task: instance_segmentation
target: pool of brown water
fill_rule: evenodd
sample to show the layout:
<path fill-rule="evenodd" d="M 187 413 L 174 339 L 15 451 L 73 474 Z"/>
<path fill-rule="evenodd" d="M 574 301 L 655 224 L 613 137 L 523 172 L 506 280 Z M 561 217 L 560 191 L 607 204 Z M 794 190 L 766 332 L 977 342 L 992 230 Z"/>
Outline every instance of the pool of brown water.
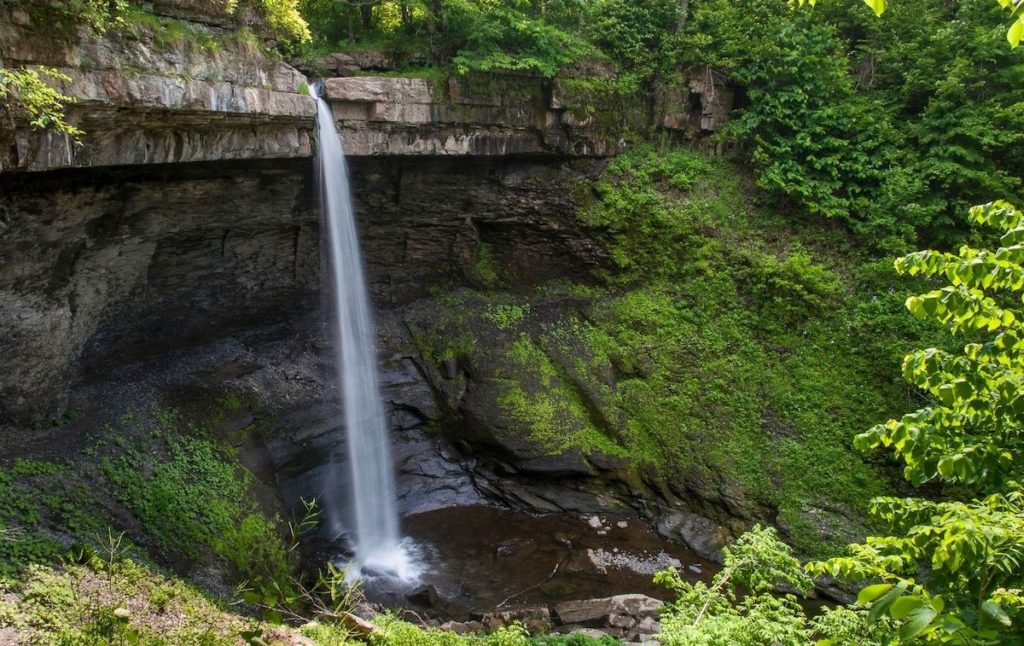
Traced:
<path fill-rule="evenodd" d="M 367 580 L 366 587 L 369 598 L 394 606 L 417 607 L 446 618 L 459 619 L 480 613 L 532 605 L 552 605 L 561 601 L 594 598 L 626 593 L 641 593 L 664 599 L 669 597 L 667 589 L 652 583 L 655 572 L 675 565 L 688 580 L 709 580 L 718 566 L 659 536 L 646 522 L 634 517 L 603 515 L 586 517 L 572 514 L 534 515 L 483 506 L 442 509 L 404 518 L 402 531 L 410 540 L 423 568 L 417 587 L 394 586 L 382 581 Z M 419 587 L 419 594 L 408 596 Z"/>

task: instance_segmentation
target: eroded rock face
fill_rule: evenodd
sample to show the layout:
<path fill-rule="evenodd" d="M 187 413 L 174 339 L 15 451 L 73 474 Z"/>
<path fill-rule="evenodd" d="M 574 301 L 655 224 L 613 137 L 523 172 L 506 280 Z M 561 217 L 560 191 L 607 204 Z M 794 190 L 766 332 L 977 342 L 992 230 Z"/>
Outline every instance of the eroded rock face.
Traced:
<path fill-rule="evenodd" d="M 223 419 L 211 417 L 220 431 L 238 442 L 246 463 L 291 505 L 340 485 L 330 482 L 345 459 L 330 368 L 330 335 L 321 330 L 319 229 L 310 161 L 294 160 L 65 171 L 0 177 L 0 356 L 6 369 L 0 373 L 0 423 L 37 424 L 56 418 L 70 406 L 80 414 L 83 431 L 131 405 L 175 407 L 208 415 L 228 393 L 256 403 Z M 602 248 L 581 228 L 574 213 L 604 163 L 595 160 L 355 158 L 349 161 L 377 324 L 384 397 L 391 413 L 401 508 L 408 513 L 495 500 L 531 512 L 638 513 L 653 519 L 673 509 L 690 509 L 716 518 L 733 516 L 723 505 L 694 506 L 717 495 L 713 487 L 678 492 L 649 470 L 637 469 L 621 455 L 574 449 L 556 451 L 530 437 L 529 424 L 501 403 L 510 384 L 531 384 L 534 377 L 504 360 L 520 332 L 502 329 L 504 312 L 491 303 L 465 301 L 460 295 L 466 286 L 487 287 L 497 279 L 530 293 L 531 325 L 586 311 L 587 301 L 569 291 L 545 291 L 550 283 L 588 284 L 609 261 Z M 495 317 L 477 337 L 432 340 L 432 323 L 466 315 Z M 615 426 L 600 419 L 602 389 L 581 378 L 570 384 L 591 399 L 587 422 L 607 431 Z M 473 359 L 444 354 L 448 342 L 475 344 Z M 572 367 L 570 348 L 550 348 L 552 357 Z M 573 432 L 575 422 L 563 417 L 558 432 Z M 614 385 L 614 373 L 598 377 Z"/>
<path fill-rule="evenodd" d="M 286 161 L 83 170 L 22 175 L 0 174 L 0 303 L 8 314 L 0 319 L 0 355 L 6 368 L 0 375 L 0 421 L 35 424 L 58 417 L 72 401 L 106 399 L 112 408 L 133 398 L 107 382 L 144 381 L 139 375 L 163 370 L 169 356 L 192 357 L 156 380 L 173 391 L 193 392 L 197 400 L 215 400 L 222 389 L 250 392 L 276 412 L 272 432 L 262 434 L 250 458 L 275 479 L 291 501 L 318 489 L 326 465 L 342 460 L 329 373 L 319 365 L 329 337 L 319 329 L 319 232 L 310 162 Z M 483 500 L 490 482 L 504 479 L 473 459 L 469 443 L 459 452 L 450 443 L 458 434 L 429 437 L 421 431 L 428 425 L 451 427 L 458 412 L 457 397 L 441 397 L 409 329 L 408 318 L 433 291 L 479 280 L 480 249 L 491 248 L 504 273 L 528 286 L 566 275 L 584 276 L 603 261 L 601 251 L 576 230 L 571 214 L 574 198 L 564 189 L 597 173 L 600 162 L 559 163 L 527 161 L 354 159 L 352 169 L 369 278 L 376 301 L 384 394 L 392 413 L 396 458 L 405 483 L 402 508 L 414 511 Z M 162 397 L 156 386 L 144 394 L 180 408 L 190 397 Z M 600 507 L 598 486 L 578 506 Z M 545 468 L 539 460 L 536 469 L 558 475 L 557 459 Z M 561 503 L 582 494 L 567 488 Z M 520 498 L 540 500 L 522 489 Z M 281 341 L 262 343 L 261 334 Z"/>
<path fill-rule="evenodd" d="M 44 65 L 55 68 L 70 80 L 54 82 L 62 92 L 77 99 L 68 109 L 67 120 L 86 132 L 80 147 L 51 131 L 32 129 L 21 119 L 0 127 L 0 170 L 45 170 L 68 167 L 155 164 L 173 162 L 300 157 L 310 157 L 315 104 L 306 92 L 300 92 L 307 79 L 295 69 L 268 56 L 259 45 L 234 33 L 240 18 L 189 0 L 167 0 L 156 3 L 155 9 L 186 20 L 186 34 L 169 43 L 151 27 L 139 24 L 97 36 L 83 27 L 62 27 L 49 14 L 0 7 L 0 48 L 7 66 Z"/>
<path fill-rule="evenodd" d="M 625 146 L 624 133 L 655 128 L 693 140 L 718 128 L 727 118 L 733 102 L 732 91 L 709 71 L 691 75 L 688 90 L 662 89 L 647 97 L 597 97 L 578 85 L 595 71 L 578 68 L 552 80 L 528 76 L 496 73 L 448 78 L 444 81 L 415 78 L 377 77 L 335 77 L 324 80 L 324 96 L 331 104 L 347 153 L 354 155 L 527 155 L 608 156 L 622 151 Z M 335 66 L 356 65 L 349 54 L 334 54 Z M 614 74 L 614 70 L 599 70 L 600 75 Z"/>
<path fill-rule="evenodd" d="M 178 344 L 215 337 L 237 326 L 248 326 L 276 313 L 307 312 L 315 302 L 319 265 L 317 217 L 307 168 L 258 164 L 234 166 L 181 166 L 143 171 L 98 170 L 88 173 L 50 173 L 42 175 L 0 175 L 0 338 L 0 351 L 5 367 L 0 378 L 0 420 L 42 421 L 60 414 L 67 402 L 68 388 L 83 367 L 117 364 L 140 355 L 173 351 Z"/>

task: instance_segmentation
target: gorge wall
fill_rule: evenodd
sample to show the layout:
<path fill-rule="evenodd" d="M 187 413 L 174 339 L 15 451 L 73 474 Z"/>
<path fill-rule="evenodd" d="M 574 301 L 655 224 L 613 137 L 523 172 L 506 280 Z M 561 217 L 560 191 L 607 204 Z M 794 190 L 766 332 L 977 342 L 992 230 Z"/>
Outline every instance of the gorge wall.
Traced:
<path fill-rule="evenodd" d="M 30 442 L 74 442 L 134 407 L 180 408 L 238 447 L 244 461 L 290 505 L 329 486 L 327 464 L 343 460 L 319 306 L 320 240 L 310 135 L 314 110 L 301 73 L 267 55 L 239 29 L 242 19 L 199 8 L 197 3 L 169 1 L 149 5 L 157 20 L 107 36 L 49 31 L 40 14 L 7 8 L 0 39 L 5 65 L 52 64 L 70 77 L 61 90 L 78 98 L 68 117 L 86 132 L 82 146 L 24 125 L 9 106 L 0 135 L 0 421 L 13 455 Z M 404 512 L 496 499 L 533 511 L 628 511 L 647 515 L 706 554 L 751 518 L 772 515 L 722 483 L 691 482 L 672 485 L 654 470 L 637 468 L 615 447 L 615 424 L 603 419 L 597 390 L 580 381 L 571 385 L 589 422 L 566 418 L 566 433 L 597 433 L 593 451 L 553 448 L 530 433 L 531 422 L 502 405 L 509 384 L 534 378 L 503 359 L 520 334 L 539 336 L 553 320 L 588 309 L 577 288 L 594 283 L 611 258 L 577 216 L 609 154 L 619 151 L 625 140 L 559 84 L 518 77 L 452 80 L 441 84 L 415 79 L 349 77 L 328 79 L 326 89 L 350 153 L 354 192 L 378 320 L 385 395 L 392 411 Z M 476 302 L 471 293 L 493 289 L 526 297 L 533 313 L 525 323 L 479 325 L 477 339 L 437 339 L 437 324 L 468 308 L 501 314 L 504 302 Z M 643 118 L 682 136 L 713 128 L 722 108 L 703 101 L 698 78 L 687 92 L 661 101 Z M 185 21 L 189 36 L 169 41 L 166 19 Z M 553 361 L 570 366 L 573 358 L 549 353 Z M 448 342 L 480 345 L 473 353 Z"/>

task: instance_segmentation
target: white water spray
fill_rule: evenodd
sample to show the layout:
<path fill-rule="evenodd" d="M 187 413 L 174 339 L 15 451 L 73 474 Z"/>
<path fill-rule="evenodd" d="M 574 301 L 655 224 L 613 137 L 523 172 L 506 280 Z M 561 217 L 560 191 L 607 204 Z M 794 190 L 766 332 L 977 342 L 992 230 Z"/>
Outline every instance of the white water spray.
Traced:
<path fill-rule="evenodd" d="M 330 106 L 311 88 L 310 92 L 317 103 L 317 132 L 321 214 L 325 225 L 332 280 L 336 329 L 337 375 L 342 394 L 355 518 L 356 558 L 361 572 L 405 579 L 415 578 L 415 567 L 399 536 L 395 487 L 387 421 L 380 395 L 375 346 L 375 332 L 365 280 L 344 154 Z M 324 504 L 332 514 L 331 500 Z"/>

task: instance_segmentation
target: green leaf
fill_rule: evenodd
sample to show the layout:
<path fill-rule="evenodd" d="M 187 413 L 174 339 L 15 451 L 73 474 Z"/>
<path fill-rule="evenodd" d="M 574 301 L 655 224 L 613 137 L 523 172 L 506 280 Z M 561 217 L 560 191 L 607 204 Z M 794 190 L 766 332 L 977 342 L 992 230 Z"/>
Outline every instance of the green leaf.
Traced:
<path fill-rule="evenodd" d="M 867 5 L 875 12 L 877 16 L 881 16 L 885 12 L 886 8 L 885 0 L 864 0 Z"/>
<path fill-rule="evenodd" d="M 1007 33 L 1007 39 L 1011 46 L 1011 48 L 1016 48 L 1024 37 L 1024 21 L 1016 20 L 1009 29 Z"/>
<path fill-rule="evenodd" d="M 872 605 L 868 615 L 869 622 L 876 622 L 881 616 L 891 605 L 895 600 L 902 596 L 905 591 L 906 585 L 902 584 L 895 586 L 875 601 Z"/>
<path fill-rule="evenodd" d="M 1012 623 L 1011 619 L 1003 609 L 997 604 L 987 601 L 982 603 L 981 609 L 984 616 L 989 619 L 1005 627 L 1009 627 Z"/>
<path fill-rule="evenodd" d="M 898 620 L 903 618 L 913 611 L 921 607 L 924 603 L 920 597 L 912 596 L 904 596 L 893 602 L 890 608 L 889 612 L 892 617 Z"/>
<path fill-rule="evenodd" d="M 885 583 L 867 586 L 860 591 L 857 597 L 858 604 L 867 605 L 893 588 L 893 584 L 886 584 Z"/>
<path fill-rule="evenodd" d="M 947 406 L 952 406 L 954 403 L 956 398 L 954 386 L 950 384 L 944 384 L 937 389 L 937 396 L 942 403 Z"/>
<path fill-rule="evenodd" d="M 906 616 L 906 622 L 900 627 L 900 637 L 904 640 L 909 640 L 917 636 L 929 626 L 938 614 L 936 610 L 928 606 L 921 606 Z"/>

